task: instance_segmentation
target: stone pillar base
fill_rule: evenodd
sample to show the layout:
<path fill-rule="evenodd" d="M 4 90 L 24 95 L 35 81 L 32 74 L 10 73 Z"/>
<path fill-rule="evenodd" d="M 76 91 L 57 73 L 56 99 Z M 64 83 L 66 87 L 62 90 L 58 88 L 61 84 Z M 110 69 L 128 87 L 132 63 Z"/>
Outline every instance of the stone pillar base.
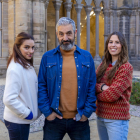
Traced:
<path fill-rule="evenodd" d="M 99 55 L 95 55 L 94 60 L 96 61 L 100 61 L 101 62 L 102 61 Z"/>
<path fill-rule="evenodd" d="M 94 60 L 95 70 L 97 69 L 101 62 L 101 61 Z"/>

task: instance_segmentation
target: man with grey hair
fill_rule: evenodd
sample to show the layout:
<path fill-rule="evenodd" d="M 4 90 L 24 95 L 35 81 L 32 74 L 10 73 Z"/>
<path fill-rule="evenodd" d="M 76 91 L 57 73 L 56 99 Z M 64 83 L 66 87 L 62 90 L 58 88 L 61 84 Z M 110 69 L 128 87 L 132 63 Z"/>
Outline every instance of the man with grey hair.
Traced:
<path fill-rule="evenodd" d="M 81 49 L 75 44 L 75 39 L 77 32 L 75 25 L 75 23 L 72 19 L 65 17 L 61 17 L 56 26 L 56 32 L 58 40 L 60 45 L 56 48 L 45 53 L 42 58 L 39 71 L 38 80 L 38 102 L 40 111 L 45 115 L 45 123 L 43 128 L 44 132 L 44 136 L 43 140 L 62 140 L 65 134 L 68 133 L 69 137 L 73 140 L 90 140 L 90 132 L 89 123 L 88 119 L 92 113 L 97 109 L 95 104 L 96 98 L 95 93 L 96 77 L 94 63 L 92 56 L 89 52 Z"/>

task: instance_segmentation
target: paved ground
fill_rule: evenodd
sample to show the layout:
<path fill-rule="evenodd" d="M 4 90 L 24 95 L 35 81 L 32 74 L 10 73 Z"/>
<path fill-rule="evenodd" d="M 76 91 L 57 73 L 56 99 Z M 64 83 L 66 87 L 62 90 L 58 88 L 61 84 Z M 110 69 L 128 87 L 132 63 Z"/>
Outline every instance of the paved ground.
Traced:
<path fill-rule="evenodd" d="M 140 140 L 140 117 L 136 117 L 132 116 L 130 120 L 130 125 L 129 129 L 128 140 Z M 96 122 L 95 120 L 91 120 L 90 123 L 91 135 L 90 133 L 91 137 L 91 140 L 99 140 L 97 129 Z M 7 129 L 6 129 L 4 124 L 0 121 L 0 140 L 9 140 L 8 135 Z M 43 136 L 43 132 L 41 131 L 38 132 L 30 133 L 29 140 L 42 140 Z M 70 140 L 68 136 L 69 135 L 66 135 L 63 140 Z"/>

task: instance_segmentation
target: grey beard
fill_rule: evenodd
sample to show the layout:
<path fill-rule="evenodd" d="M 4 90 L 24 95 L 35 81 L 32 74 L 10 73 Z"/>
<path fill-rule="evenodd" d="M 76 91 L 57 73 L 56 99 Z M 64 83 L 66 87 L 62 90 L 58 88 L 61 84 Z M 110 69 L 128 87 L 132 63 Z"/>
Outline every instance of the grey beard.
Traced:
<path fill-rule="evenodd" d="M 74 42 L 72 43 L 70 43 L 69 45 L 65 45 L 63 44 L 62 43 L 61 48 L 66 51 L 70 51 L 73 47 L 74 46 Z"/>

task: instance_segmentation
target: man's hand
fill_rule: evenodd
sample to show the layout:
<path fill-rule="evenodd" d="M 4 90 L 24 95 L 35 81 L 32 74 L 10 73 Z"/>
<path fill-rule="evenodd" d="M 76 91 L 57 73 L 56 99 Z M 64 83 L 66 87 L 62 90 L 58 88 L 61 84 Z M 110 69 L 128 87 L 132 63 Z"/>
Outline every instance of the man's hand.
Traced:
<path fill-rule="evenodd" d="M 45 118 L 50 121 L 51 121 L 55 119 L 56 117 L 60 119 L 62 119 L 62 116 L 60 116 L 54 112 L 51 113 L 53 114 L 51 114 L 47 117 Z"/>
<path fill-rule="evenodd" d="M 84 115 L 82 115 L 82 117 L 79 121 L 83 122 L 87 120 L 88 118 Z"/>
<path fill-rule="evenodd" d="M 110 87 L 106 85 L 105 85 L 102 87 L 102 91 L 106 90 Z"/>

